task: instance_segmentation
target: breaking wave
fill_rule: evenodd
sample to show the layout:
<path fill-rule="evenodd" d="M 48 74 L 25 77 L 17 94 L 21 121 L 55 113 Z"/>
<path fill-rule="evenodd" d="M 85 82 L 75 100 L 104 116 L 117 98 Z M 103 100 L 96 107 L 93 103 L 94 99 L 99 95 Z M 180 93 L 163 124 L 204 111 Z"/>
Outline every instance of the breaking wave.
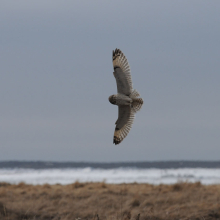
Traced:
<path fill-rule="evenodd" d="M 182 181 L 195 182 L 199 181 L 203 184 L 220 184 L 220 168 L 213 169 L 209 168 L 190 168 L 168 169 L 161 169 L 151 168 L 149 169 L 131 168 L 99 169 L 87 167 L 87 168 L 44 169 L 29 169 L 15 168 L 11 169 L 7 168 L 0 169 L 0 182 L 6 182 L 10 183 L 15 184 L 22 182 L 29 184 L 64 184 L 70 184 L 76 181 L 83 182 L 100 182 L 104 181 L 107 183 L 132 183 L 136 182 L 138 183 L 161 184 L 171 184 Z"/>

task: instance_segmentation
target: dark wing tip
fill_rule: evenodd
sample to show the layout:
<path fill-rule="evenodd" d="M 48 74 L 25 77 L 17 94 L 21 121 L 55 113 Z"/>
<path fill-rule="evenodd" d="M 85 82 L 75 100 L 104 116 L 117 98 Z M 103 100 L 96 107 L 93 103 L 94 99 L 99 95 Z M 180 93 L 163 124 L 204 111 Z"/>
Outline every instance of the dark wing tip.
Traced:
<path fill-rule="evenodd" d="M 119 56 L 122 54 L 123 56 L 123 54 L 120 49 L 115 48 L 117 49 L 113 50 L 112 57 L 113 61 Z"/>
<path fill-rule="evenodd" d="M 116 56 L 115 55 L 115 51 L 113 49 L 112 57 Z"/>
<path fill-rule="evenodd" d="M 121 50 L 116 48 L 117 49 L 113 50 L 113 55 L 119 54 L 122 53 Z"/>
<path fill-rule="evenodd" d="M 121 141 L 118 137 L 114 136 L 113 143 L 116 145 L 121 143 Z"/>

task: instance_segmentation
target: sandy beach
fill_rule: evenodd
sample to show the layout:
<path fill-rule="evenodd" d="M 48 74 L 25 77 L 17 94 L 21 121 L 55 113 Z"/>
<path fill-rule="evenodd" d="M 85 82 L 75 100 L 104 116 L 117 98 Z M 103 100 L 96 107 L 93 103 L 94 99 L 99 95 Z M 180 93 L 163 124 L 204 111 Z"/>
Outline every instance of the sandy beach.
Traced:
<path fill-rule="evenodd" d="M 220 219 L 220 185 L 203 185 L 200 183 L 179 183 L 172 185 L 158 185 L 158 186 L 147 184 L 106 184 L 105 182 L 99 183 L 82 183 L 77 182 L 67 185 L 47 185 L 29 185 L 22 183 L 16 185 L 5 183 L 0 183 L 0 219 L 5 220 L 47 220 L 51 219 L 56 220 L 73 220 L 77 219 L 110 220 L 120 219 L 125 220 L 134 219 L 153 219 L 158 220 L 167 219 L 171 220 L 178 219 L 205 220 Z"/>

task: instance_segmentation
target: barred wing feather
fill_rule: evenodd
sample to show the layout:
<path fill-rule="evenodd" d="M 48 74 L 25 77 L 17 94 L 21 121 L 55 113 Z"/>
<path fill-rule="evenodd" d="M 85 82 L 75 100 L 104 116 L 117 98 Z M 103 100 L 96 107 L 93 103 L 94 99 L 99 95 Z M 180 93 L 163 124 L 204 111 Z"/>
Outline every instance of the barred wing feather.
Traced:
<path fill-rule="evenodd" d="M 118 119 L 116 122 L 116 126 L 114 134 L 114 138 L 113 143 L 115 143 L 115 145 L 119 144 L 125 138 L 129 132 L 132 126 L 134 119 L 134 112 L 130 106 L 119 106 L 118 109 Z"/>
<path fill-rule="evenodd" d="M 125 56 L 120 50 L 116 48 L 114 52 L 113 50 L 113 61 L 114 75 L 116 79 L 118 93 L 120 93 L 126 95 L 130 95 L 133 89 L 131 76 L 130 67 L 126 57 Z"/>

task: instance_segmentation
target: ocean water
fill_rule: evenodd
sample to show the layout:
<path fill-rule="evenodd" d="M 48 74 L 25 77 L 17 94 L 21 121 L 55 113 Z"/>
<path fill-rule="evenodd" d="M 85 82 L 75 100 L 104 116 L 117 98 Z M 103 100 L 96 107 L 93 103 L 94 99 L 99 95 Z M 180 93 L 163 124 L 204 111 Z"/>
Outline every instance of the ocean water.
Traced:
<path fill-rule="evenodd" d="M 64 184 L 70 184 L 76 181 L 83 182 L 100 182 L 104 181 L 107 183 L 113 183 L 117 184 L 122 183 L 132 183 L 136 182 L 138 183 L 163 184 L 171 184 L 182 181 L 195 182 L 199 181 L 203 184 L 220 184 L 220 168 L 189 168 L 167 169 L 149 168 L 145 169 L 135 168 L 123 168 L 105 169 L 86 167 L 88 168 L 79 168 L 49 169 L 35 169 L 13 168 L 0 168 L 0 182 L 6 182 L 10 183 L 15 184 L 22 182 L 29 184 Z"/>

